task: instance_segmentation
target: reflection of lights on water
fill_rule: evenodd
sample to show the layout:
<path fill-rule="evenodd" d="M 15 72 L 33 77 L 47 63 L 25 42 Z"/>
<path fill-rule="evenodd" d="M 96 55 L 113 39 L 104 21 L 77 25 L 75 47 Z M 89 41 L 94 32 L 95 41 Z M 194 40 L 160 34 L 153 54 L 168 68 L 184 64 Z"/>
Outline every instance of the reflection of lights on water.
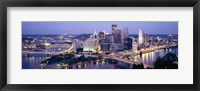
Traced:
<path fill-rule="evenodd" d="M 99 64 L 98 60 L 96 63 L 97 67 Z"/>
<path fill-rule="evenodd" d="M 142 61 L 146 60 L 145 59 L 145 54 L 143 54 L 142 57 Z"/>
<path fill-rule="evenodd" d="M 79 70 L 81 67 L 80 63 L 78 66 Z"/>
<path fill-rule="evenodd" d="M 145 60 L 147 64 L 148 64 L 149 59 L 148 61 L 149 57 L 149 53 L 146 54 L 146 59 Z"/>
<path fill-rule="evenodd" d="M 30 56 L 29 61 L 32 61 L 32 58 Z"/>

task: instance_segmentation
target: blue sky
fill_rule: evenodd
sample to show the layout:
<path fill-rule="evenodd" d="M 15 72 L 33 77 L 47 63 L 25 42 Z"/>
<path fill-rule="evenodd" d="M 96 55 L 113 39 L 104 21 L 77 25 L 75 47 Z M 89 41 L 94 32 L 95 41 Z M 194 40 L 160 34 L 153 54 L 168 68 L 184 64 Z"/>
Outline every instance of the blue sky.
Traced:
<path fill-rule="evenodd" d="M 128 27 L 129 33 L 130 34 L 138 34 L 138 31 L 140 27 L 145 33 L 150 34 L 178 34 L 178 22 L 176 21 L 168 22 L 170 21 L 164 22 L 145 22 L 141 21 L 141 22 L 136 21 L 128 22 L 127 21 L 121 22 L 123 21 L 117 22 L 112 22 L 104 21 L 106 22 L 98 21 L 77 21 L 65 22 L 61 22 L 57 21 L 59 22 L 22 22 L 22 33 L 25 34 L 78 34 L 89 33 L 91 34 L 95 32 L 95 30 L 98 32 L 103 31 L 107 31 L 105 32 L 111 33 L 111 26 L 112 24 L 116 24 L 123 29 L 124 27 Z"/>

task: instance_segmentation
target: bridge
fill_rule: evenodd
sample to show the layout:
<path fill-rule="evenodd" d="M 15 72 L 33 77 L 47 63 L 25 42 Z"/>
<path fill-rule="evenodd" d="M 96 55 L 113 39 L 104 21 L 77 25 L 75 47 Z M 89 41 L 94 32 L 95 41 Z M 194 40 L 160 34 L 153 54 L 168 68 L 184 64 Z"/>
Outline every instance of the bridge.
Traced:
<path fill-rule="evenodd" d="M 30 54 L 56 54 L 54 55 L 63 54 L 66 52 L 42 52 L 44 51 L 40 52 L 30 51 L 23 51 L 23 53 Z"/>
<path fill-rule="evenodd" d="M 120 61 L 131 64 L 134 64 L 134 61 L 125 59 L 120 58 L 116 56 L 114 56 L 102 55 L 104 58 L 114 59 Z"/>
<path fill-rule="evenodd" d="M 122 56 L 135 55 L 139 55 L 141 52 L 142 54 L 152 52 L 156 50 L 170 48 L 171 47 L 178 46 L 175 44 L 171 44 L 173 45 L 167 45 L 154 47 L 150 48 L 142 49 L 143 50 L 133 52 L 133 51 L 128 52 Z"/>
<path fill-rule="evenodd" d="M 161 49 L 168 48 L 175 46 L 178 46 L 176 45 L 169 45 L 167 46 L 160 46 L 151 48 L 147 48 L 136 52 L 132 52 L 132 51 L 122 55 L 120 56 L 124 56 L 133 55 L 133 56 L 138 55 L 141 53 L 139 52 L 146 53 Z M 57 55 L 60 54 L 69 53 L 73 51 L 73 47 L 70 47 L 68 50 L 60 52 L 41 52 L 27 51 L 23 51 L 23 53 L 36 54 L 53 54 Z M 108 58 L 113 59 L 127 63 L 132 64 L 136 63 L 132 60 L 129 60 L 117 57 L 118 56 L 112 56 L 114 55 L 111 56 L 103 54 L 101 54 L 99 55 L 104 57 L 102 58 Z M 94 57 L 98 57 L 95 55 L 85 55 L 87 57 L 89 56 Z M 79 56 L 81 55 L 77 55 L 75 56 Z"/>
<path fill-rule="evenodd" d="M 113 56 L 110 58 L 120 61 L 131 64 L 134 64 L 134 61 L 133 60 L 129 60 L 116 57 L 117 56 Z"/>
<path fill-rule="evenodd" d="M 129 52 L 126 54 L 120 55 L 123 56 L 133 55 L 133 56 L 141 54 L 139 53 L 142 52 L 143 54 L 146 53 L 161 49 L 168 48 L 175 46 L 178 46 L 174 44 L 175 45 L 161 46 L 160 46 L 152 48 L 148 48 L 140 51 L 134 52 Z M 118 56 L 114 56 L 102 55 L 103 57 L 113 59 L 127 63 L 132 64 L 136 63 L 133 61 L 135 60 L 129 60 L 117 57 Z"/>

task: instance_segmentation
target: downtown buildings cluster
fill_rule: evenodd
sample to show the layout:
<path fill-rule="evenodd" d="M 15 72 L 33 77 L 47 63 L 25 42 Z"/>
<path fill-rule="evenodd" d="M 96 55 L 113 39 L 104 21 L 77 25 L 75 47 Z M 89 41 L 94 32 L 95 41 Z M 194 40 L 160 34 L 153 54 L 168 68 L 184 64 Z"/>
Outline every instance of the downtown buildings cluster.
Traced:
<path fill-rule="evenodd" d="M 71 62 L 75 65 L 80 64 L 80 62 L 85 62 L 82 58 L 91 59 L 86 62 L 93 62 L 97 63 L 102 61 L 102 65 L 103 64 L 102 60 L 106 60 L 112 63 L 117 63 L 118 61 L 122 62 L 126 64 L 135 64 L 143 63 L 146 69 L 148 67 L 152 68 L 154 67 L 152 63 L 155 61 L 158 56 L 164 56 L 167 51 L 175 53 L 178 55 L 176 49 L 170 49 L 174 47 L 178 47 L 178 34 L 147 34 L 140 28 L 137 29 L 138 34 L 134 34 L 130 31 L 128 27 L 124 27 L 122 28 L 115 24 L 110 26 L 110 30 L 97 32 L 96 31 L 92 34 L 87 34 L 83 33 L 79 34 L 54 35 L 52 34 L 44 35 L 40 34 L 32 35 L 22 35 L 22 50 L 24 59 L 23 59 L 25 63 L 32 64 L 31 62 L 34 60 L 37 62 L 36 67 L 40 68 L 45 66 L 40 64 L 45 62 L 45 65 L 47 65 L 49 61 L 53 62 L 57 62 L 57 63 L 50 65 L 44 67 L 57 68 L 57 65 L 66 65 L 61 62 L 63 62 L 62 58 L 72 55 L 74 60 L 70 60 L 66 59 L 65 62 L 69 62 L 68 65 L 72 66 Z M 94 65 L 94 69 L 99 67 Z M 127 68 L 131 67 L 123 65 Z M 32 61 L 27 61 L 28 58 Z M 99 60 L 93 60 L 97 58 Z M 41 57 L 46 57 L 42 59 Z M 100 61 L 101 57 L 103 59 Z M 111 65 L 109 67 L 113 68 Z M 112 33 L 107 33 L 110 32 Z"/>
<path fill-rule="evenodd" d="M 109 52 L 109 53 L 113 52 L 117 52 L 127 50 L 135 52 L 148 48 L 156 47 L 159 46 L 175 44 L 177 45 L 178 43 L 178 36 L 176 35 L 164 35 L 166 36 L 158 35 L 154 35 L 146 34 L 142 29 L 138 29 L 138 34 L 132 37 L 130 33 L 129 35 L 129 31 L 128 27 L 120 28 L 118 25 L 114 24 L 111 27 L 110 31 L 112 31 L 112 33 L 108 33 L 104 31 L 98 32 L 98 34 L 95 30 L 94 34 L 88 34 L 84 39 L 81 37 L 85 37 L 82 35 L 70 35 L 66 36 L 62 35 L 54 35 L 56 36 L 50 35 L 43 35 L 45 36 L 39 35 L 24 35 L 22 41 L 22 47 L 23 51 L 30 52 L 63 52 L 76 53 L 81 52 L 104 53 Z"/>
<path fill-rule="evenodd" d="M 104 31 L 98 33 L 95 31 L 96 32 L 92 35 L 90 35 L 90 37 L 84 41 L 80 41 L 79 39 L 75 39 L 73 42 L 73 52 L 79 52 L 80 50 L 77 50 L 81 48 L 84 50 L 82 50 L 81 51 L 86 52 L 96 52 L 100 53 L 104 52 L 114 52 L 126 50 L 130 50 L 136 52 L 139 50 L 146 49 L 144 48 L 149 48 L 157 46 L 164 45 L 177 44 L 178 42 L 178 40 L 177 39 L 161 38 L 158 36 L 157 37 L 153 36 L 154 37 L 147 36 L 147 34 L 141 29 L 138 30 L 138 37 L 129 36 L 129 32 L 128 27 L 120 28 L 118 25 L 114 24 L 111 26 L 112 32 L 111 34 L 107 33 Z M 168 35 L 171 36 L 173 35 Z"/>

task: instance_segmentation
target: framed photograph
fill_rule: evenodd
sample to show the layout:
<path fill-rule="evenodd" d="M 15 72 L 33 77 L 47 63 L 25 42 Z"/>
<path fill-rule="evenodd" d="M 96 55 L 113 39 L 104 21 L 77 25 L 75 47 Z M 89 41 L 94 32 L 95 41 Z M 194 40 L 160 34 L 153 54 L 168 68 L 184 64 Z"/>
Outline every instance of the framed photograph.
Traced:
<path fill-rule="evenodd" d="M 29 0 L 9 0 L 1 2 L 0 18 L 1 22 L 0 26 L 1 28 L 0 54 L 1 90 L 29 90 L 34 89 L 47 90 L 51 89 L 60 90 L 109 90 L 113 89 L 118 90 L 138 90 L 145 91 L 150 90 L 173 91 L 192 90 L 199 91 L 199 64 L 198 60 L 199 46 L 199 13 L 200 7 L 199 0 L 172 0 L 174 1 L 156 0 L 100 0 L 102 1 L 87 0 L 83 1 L 79 0 L 49 0 L 43 1 L 37 0 L 33 1 Z"/>

